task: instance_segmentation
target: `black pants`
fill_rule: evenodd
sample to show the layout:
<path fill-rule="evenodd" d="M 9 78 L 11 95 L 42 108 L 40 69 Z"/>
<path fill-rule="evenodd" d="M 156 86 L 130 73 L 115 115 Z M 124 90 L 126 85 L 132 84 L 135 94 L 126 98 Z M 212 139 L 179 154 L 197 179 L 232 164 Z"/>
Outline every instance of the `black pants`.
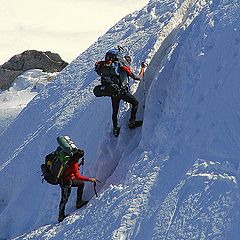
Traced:
<path fill-rule="evenodd" d="M 59 206 L 59 215 L 64 215 L 65 211 L 65 207 L 69 197 L 71 193 L 71 187 L 77 187 L 77 201 L 81 201 L 82 199 L 83 192 L 84 186 L 84 182 L 79 180 L 74 179 L 73 181 L 72 179 L 72 184 L 69 184 L 69 182 L 62 182 L 64 183 L 60 184 L 61 190 L 61 200 Z"/>
<path fill-rule="evenodd" d="M 112 118 L 113 126 L 114 128 L 118 126 L 118 121 L 117 117 L 120 103 L 120 100 L 124 100 L 126 102 L 130 103 L 132 106 L 131 111 L 131 115 L 130 120 L 135 120 L 139 102 L 138 101 L 133 95 L 128 92 L 125 93 L 119 96 L 113 97 L 111 97 L 112 103 L 112 110 L 113 108 L 112 114 Z"/>

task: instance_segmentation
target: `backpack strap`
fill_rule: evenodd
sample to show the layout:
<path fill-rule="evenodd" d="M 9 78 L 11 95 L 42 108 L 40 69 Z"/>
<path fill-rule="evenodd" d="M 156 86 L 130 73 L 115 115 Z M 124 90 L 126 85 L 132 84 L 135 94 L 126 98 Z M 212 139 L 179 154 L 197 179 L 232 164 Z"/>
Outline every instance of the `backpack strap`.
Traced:
<path fill-rule="evenodd" d="M 62 173 L 65 166 L 62 165 L 59 170 L 58 174 L 57 175 L 57 179 L 59 179 L 60 178 Z"/>

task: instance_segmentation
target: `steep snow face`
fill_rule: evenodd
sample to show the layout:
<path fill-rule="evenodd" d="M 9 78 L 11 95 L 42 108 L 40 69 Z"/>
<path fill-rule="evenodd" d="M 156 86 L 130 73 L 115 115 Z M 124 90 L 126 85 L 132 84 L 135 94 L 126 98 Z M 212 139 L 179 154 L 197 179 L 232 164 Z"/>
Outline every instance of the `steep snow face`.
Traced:
<path fill-rule="evenodd" d="M 56 138 L 60 133 L 70 135 L 77 145 L 85 150 L 86 156 L 86 165 L 83 170 L 86 175 L 98 177 L 104 183 L 114 170 L 122 154 L 122 146 L 120 150 L 114 149 L 114 145 L 118 142 L 114 139 L 108 139 L 111 135 L 111 109 L 110 100 L 106 98 L 96 99 L 92 93 L 93 86 L 98 84 L 97 76 L 93 69 L 96 61 L 103 58 L 106 51 L 118 44 L 128 47 L 133 57 L 134 67 L 146 58 L 156 43 L 163 27 L 167 25 L 172 16 L 182 3 L 177 4 L 173 1 L 162 1 L 151 4 L 139 11 L 124 18 L 66 68 L 56 77 L 54 82 L 49 84 L 47 89 L 39 95 L 23 110 L 19 116 L 4 133 L 1 137 L 0 178 L 5 184 L 1 186 L 0 197 L 1 201 L 0 210 L 1 214 L 0 223 L 0 228 L 5 230 L 0 232 L 0 238 L 8 238 L 36 228 L 50 222 L 55 222 L 58 210 L 59 194 L 59 188 L 41 184 L 41 179 L 39 171 L 45 155 L 57 147 Z M 92 186 L 88 186 L 85 198 L 91 198 L 93 194 Z M 110 150 L 105 153 L 101 146 L 106 144 Z M 124 105 L 122 112 L 128 111 Z M 70 203 L 68 211 L 73 211 Z M 113 149 L 108 145 L 113 143 Z"/>
<path fill-rule="evenodd" d="M 239 191 L 237 174 L 239 150 L 239 123 L 238 109 L 239 95 L 238 87 L 240 42 L 239 27 L 240 7 L 238 1 L 220 1 L 210 2 L 185 0 L 187 1 L 152 1 L 142 10 L 126 17 L 111 29 L 91 47 L 64 70 L 46 90 L 32 101 L 26 109 L 1 137 L 1 152 L 0 179 L 3 183 L 0 188 L 0 220 L 1 238 L 8 238 L 35 229 L 29 234 L 22 235 L 17 239 L 203 239 L 238 239 L 240 235 L 239 220 Z M 129 51 L 134 57 L 135 67 L 144 58 L 151 60 L 148 70 L 136 93 L 137 98 L 141 101 L 138 116 L 144 120 L 143 128 L 130 131 L 127 127 L 129 115 L 127 104 L 122 106 L 120 114 L 121 135 L 117 139 L 112 136 L 111 127 L 110 101 L 106 98 L 95 99 L 91 92 L 93 87 L 97 83 L 96 76 L 92 70 L 95 61 L 102 57 L 107 49 L 117 44 L 128 45 Z M 91 200 L 87 207 L 71 214 L 63 223 L 55 225 L 59 198 L 59 188 L 41 184 L 40 176 L 37 172 L 45 154 L 56 147 L 55 139 L 58 134 L 68 134 L 86 151 L 85 175 L 98 177 L 105 184 L 99 185 L 100 196 L 94 199 L 92 187 L 88 185 L 84 197 Z M 74 191 L 67 207 L 67 212 L 73 212 Z M 32 120 L 27 127 L 20 128 L 30 117 Z"/>
<path fill-rule="evenodd" d="M 188 28 L 183 27 L 180 31 L 176 42 L 171 46 L 171 50 L 162 63 L 162 68 L 150 87 L 146 106 L 154 106 L 145 109 L 144 118 L 145 123 L 142 133 L 142 139 L 141 143 L 144 149 L 153 149 L 158 153 L 162 153 L 168 160 L 163 163 L 149 198 L 149 205 L 139 233 L 135 235 L 138 240 L 143 236 L 147 239 L 238 239 L 240 235 L 239 208 L 239 190 L 237 172 L 239 161 L 239 120 L 238 111 L 239 93 L 238 89 L 239 69 L 239 53 L 240 48 L 239 41 L 239 3 L 235 1 L 216 1 L 208 4 Z M 149 227 L 147 233 L 142 230 L 144 225 Z M 151 138 L 147 135 L 151 131 Z"/>

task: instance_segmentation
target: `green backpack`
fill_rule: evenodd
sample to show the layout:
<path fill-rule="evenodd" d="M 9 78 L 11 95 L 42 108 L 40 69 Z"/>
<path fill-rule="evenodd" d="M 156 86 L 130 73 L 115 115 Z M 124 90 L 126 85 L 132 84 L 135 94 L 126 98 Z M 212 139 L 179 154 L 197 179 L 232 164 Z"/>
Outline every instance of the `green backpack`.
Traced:
<path fill-rule="evenodd" d="M 78 149 L 72 140 L 67 136 L 60 136 L 56 138 L 59 145 L 59 146 L 55 151 L 45 156 L 45 163 L 41 165 L 41 169 L 43 178 L 42 182 L 44 180 L 48 183 L 54 185 L 58 185 L 64 169 L 67 165 L 67 164 L 73 155 Z"/>

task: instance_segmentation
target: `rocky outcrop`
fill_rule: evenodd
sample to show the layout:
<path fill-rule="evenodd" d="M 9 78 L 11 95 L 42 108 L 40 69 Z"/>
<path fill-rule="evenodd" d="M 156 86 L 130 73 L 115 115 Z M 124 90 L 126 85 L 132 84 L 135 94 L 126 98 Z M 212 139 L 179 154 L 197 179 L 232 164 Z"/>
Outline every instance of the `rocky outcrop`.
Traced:
<path fill-rule="evenodd" d="M 7 70 L 3 68 L 0 65 L 0 88 L 1 90 L 5 90 L 9 88 L 13 82 L 18 76 L 22 74 L 22 71 L 15 71 Z"/>
<path fill-rule="evenodd" d="M 49 51 L 45 52 L 34 50 L 27 50 L 20 54 L 14 56 L 7 62 L 0 66 L 0 89 L 4 90 L 9 88 L 16 77 L 20 75 L 24 72 L 31 69 L 41 69 L 45 72 L 59 72 L 69 64 L 64 61 L 63 61 L 59 55 L 55 53 L 53 53 Z"/>

